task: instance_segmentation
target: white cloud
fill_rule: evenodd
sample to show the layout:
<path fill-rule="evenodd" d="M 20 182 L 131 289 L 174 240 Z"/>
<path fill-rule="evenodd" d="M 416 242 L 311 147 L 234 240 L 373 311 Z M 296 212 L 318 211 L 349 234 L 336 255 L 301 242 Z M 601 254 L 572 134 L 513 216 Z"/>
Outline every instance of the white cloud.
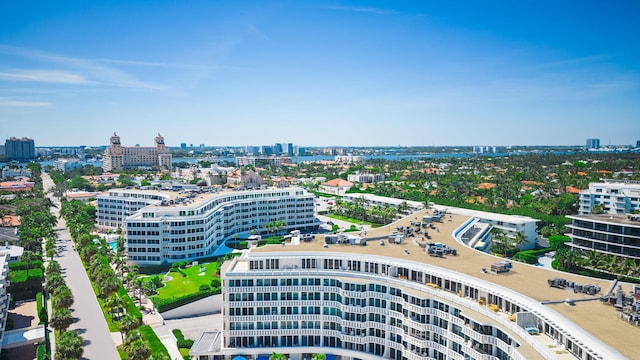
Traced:
<path fill-rule="evenodd" d="M 87 59 L 71 57 L 29 49 L 3 45 L 0 45 L 0 53 L 16 56 L 50 65 L 55 64 L 56 67 L 61 67 L 66 69 L 68 74 L 74 74 L 78 76 L 75 80 L 83 79 L 87 82 L 69 82 L 77 84 L 92 84 L 139 89 L 162 90 L 168 90 L 167 86 L 143 81 L 117 68 Z M 48 70 L 44 72 L 52 73 L 63 70 Z M 67 80 L 72 80 L 68 76 Z"/>
<path fill-rule="evenodd" d="M 16 100 L 5 98 L 0 98 L 0 107 L 46 107 L 51 105 L 51 103 L 49 102 L 27 101 Z"/>
<path fill-rule="evenodd" d="M 65 71 L 55 70 L 14 70 L 7 72 L 0 72 L 0 79 L 14 81 L 29 81 L 50 83 L 69 84 L 89 84 L 90 82 L 86 80 L 83 76 Z"/>

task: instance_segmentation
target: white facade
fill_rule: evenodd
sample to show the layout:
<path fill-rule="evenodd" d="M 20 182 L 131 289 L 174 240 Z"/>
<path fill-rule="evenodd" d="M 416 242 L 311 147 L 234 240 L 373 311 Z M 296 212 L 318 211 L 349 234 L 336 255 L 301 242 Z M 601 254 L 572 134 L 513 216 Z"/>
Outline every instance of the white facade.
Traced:
<path fill-rule="evenodd" d="M 366 157 L 362 155 L 336 155 L 334 159 L 336 162 L 349 163 L 363 163 L 366 161 Z"/>
<path fill-rule="evenodd" d="M 25 177 L 30 178 L 32 175 L 32 171 L 29 169 L 16 169 L 8 167 L 4 167 L 1 172 L 2 176 L 0 177 L 3 179 L 12 178 Z"/>
<path fill-rule="evenodd" d="M 579 210 L 579 215 L 586 215 L 591 214 L 594 205 L 604 205 L 604 212 L 608 214 L 624 214 L 629 213 L 633 210 L 640 209 L 640 181 L 624 180 L 605 180 L 604 182 L 594 183 L 590 183 L 588 189 L 580 191 Z"/>
<path fill-rule="evenodd" d="M 384 181 L 385 177 L 383 174 L 358 173 L 354 174 L 351 174 L 347 176 L 347 180 L 351 182 L 368 183 L 373 184 Z"/>
<path fill-rule="evenodd" d="M 519 231 L 525 235 L 525 242 L 519 246 L 519 250 L 534 249 L 537 239 L 536 224 L 539 220 L 524 216 L 514 215 L 508 215 L 488 212 L 436 205 L 435 208 L 441 212 L 467 216 L 471 218 L 456 230 L 456 237 L 461 241 L 473 248 L 484 251 L 490 251 L 490 228 L 494 227 L 503 231 L 508 238 L 514 238 Z M 474 244 L 477 240 L 478 244 Z M 479 235 L 483 236 L 481 239 Z"/>
<path fill-rule="evenodd" d="M 143 191 L 117 189 L 111 190 L 105 195 L 101 195 L 97 196 L 97 203 L 96 222 L 97 226 L 112 229 L 120 228 L 124 227 L 126 218 L 134 214 L 143 208 L 150 205 L 159 205 L 164 201 L 169 201 L 171 196 L 167 194 L 153 192 Z"/>
<path fill-rule="evenodd" d="M 0 348 L 1 350 L 4 336 L 4 332 L 7 320 L 9 303 L 9 295 L 7 292 L 7 286 L 9 285 L 8 278 L 8 263 L 10 255 L 10 251 L 6 250 L 2 250 L 0 253 Z"/>
<path fill-rule="evenodd" d="M 343 201 L 353 202 L 356 199 L 363 199 L 366 201 L 365 206 L 382 206 L 380 207 L 388 206 L 397 207 L 401 205 L 402 203 L 406 203 L 411 211 L 416 211 L 420 210 L 424 208 L 424 204 L 420 202 L 414 201 L 395 198 L 386 197 L 372 194 L 362 193 L 354 193 L 352 194 L 345 194 L 342 198 Z"/>
<path fill-rule="evenodd" d="M 190 354 L 201 360 L 230 359 L 240 354 L 249 359 L 258 359 L 273 352 L 285 354 L 289 359 L 306 359 L 317 353 L 327 354 L 327 359 L 409 359 L 414 360 L 431 359 L 454 360 L 473 359 L 556 359 L 555 349 L 539 345 L 530 333 L 534 329 L 563 344 L 568 356 L 587 360 L 620 358 L 621 354 L 589 335 L 555 311 L 526 296 L 486 281 L 436 266 L 381 256 L 318 252 L 251 252 L 224 264 L 222 270 L 224 328 L 219 332 L 205 331 L 191 349 Z M 515 317 L 512 321 L 483 305 L 483 301 Z"/>
<path fill-rule="evenodd" d="M 60 158 L 62 159 L 56 159 L 54 162 L 54 169 L 62 172 L 71 171 L 75 169 L 78 169 L 83 167 L 82 163 L 79 161 L 75 159 L 64 159 Z"/>
<path fill-rule="evenodd" d="M 107 196 L 98 196 L 98 225 L 113 227 L 121 226 L 125 230 L 129 261 L 140 264 L 157 264 L 187 260 L 213 255 L 218 248 L 230 237 L 239 233 L 249 234 L 253 229 L 259 233 L 266 233 L 265 224 L 275 221 L 285 221 L 281 231 L 289 231 L 295 229 L 308 229 L 320 225 L 314 215 L 314 195 L 300 188 L 286 188 L 249 191 L 233 191 L 215 194 L 208 193 L 204 194 L 194 193 L 175 198 L 166 194 L 151 191 L 111 190 Z"/>

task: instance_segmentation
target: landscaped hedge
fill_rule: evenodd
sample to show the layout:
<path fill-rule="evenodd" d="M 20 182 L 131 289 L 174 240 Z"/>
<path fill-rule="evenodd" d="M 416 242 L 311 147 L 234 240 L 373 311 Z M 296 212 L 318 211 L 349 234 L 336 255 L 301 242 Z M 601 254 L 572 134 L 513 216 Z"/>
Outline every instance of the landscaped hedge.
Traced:
<path fill-rule="evenodd" d="M 240 250 L 249 248 L 248 247 L 248 242 L 246 241 L 240 241 L 238 242 L 229 242 L 228 241 L 227 246 L 234 249 L 238 249 Z"/>
<path fill-rule="evenodd" d="M 517 253 L 513 257 L 514 260 L 524 262 L 530 264 L 535 264 L 538 262 L 538 258 L 551 250 L 550 248 L 543 248 L 545 249 L 529 250 L 524 250 Z"/>
<path fill-rule="evenodd" d="M 151 327 L 149 325 L 145 325 L 138 328 L 138 330 L 142 336 L 148 343 L 152 353 L 155 357 L 160 354 L 166 356 L 167 360 L 171 358 L 167 350 Z"/>
<path fill-rule="evenodd" d="M 29 270 L 13 270 L 9 272 L 9 278 L 10 284 L 7 290 L 10 292 L 14 301 L 18 301 L 30 299 L 34 299 L 37 292 L 42 291 L 42 286 L 43 274 L 42 269 L 33 269 Z"/>
<path fill-rule="evenodd" d="M 220 288 L 216 288 L 206 291 L 200 291 L 196 293 L 191 294 L 179 297 L 163 298 L 156 298 L 158 297 L 151 298 L 158 312 L 163 312 L 174 309 L 181 306 L 204 298 L 213 295 L 220 294 Z"/>
<path fill-rule="evenodd" d="M 29 262 L 20 261 L 11 263 L 8 264 L 9 269 L 12 270 L 18 270 L 37 269 L 35 268 L 43 269 L 43 262 L 40 260 L 33 260 Z"/>
<path fill-rule="evenodd" d="M 45 343 L 39 343 L 36 350 L 37 360 L 47 360 L 50 358 L 49 357 L 46 351 L 46 347 Z"/>
<path fill-rule="evenodd" d="M 37 283 L 41 283 L 43 278 L 43 271 L 39 267 L 35 269 L 25 270 L 13 270 L 9 272 L 9 279 L 12 285 L 17 285 L 22 284 L 26 286 Z"/>
<path fill-rule="evenodd" d="M 180 329 L 173 329 L 172 332 L 176 338 L 177 340 L 177 344 L 178 348 L 183 348 L 190 349 L 193 345 L 195 340 L 185 339 Z"/>

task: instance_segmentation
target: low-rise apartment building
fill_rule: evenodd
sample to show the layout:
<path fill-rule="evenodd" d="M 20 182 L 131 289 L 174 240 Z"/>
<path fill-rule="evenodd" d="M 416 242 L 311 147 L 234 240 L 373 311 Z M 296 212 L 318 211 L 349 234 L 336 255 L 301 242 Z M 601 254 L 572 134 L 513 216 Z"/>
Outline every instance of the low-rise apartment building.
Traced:
<path fill-rule="evenodd" d="M 604 182 L 590 183 L 588 189 L 580 191 L 579 200 L 579 215 L 587 215 L 592 213 L 594 206 L 598 205 L 602 206 L 602 211 L 607 214 L 623 214 L 630 213 L 631 211 L 640 209 L 640 181 L 624 180 L 605 180 Z"/>
<path fill-rule="evenodd" d="M 565 235 L 570 237 L 571 241 L 568 245 L 581 252 L 594 251 L 605 254 L 613 255 L 617 257 L 634 259 L 636 262 L 640 261 L 640 215 L 582 215 L 566 216 L 573 221 L 568 227 L 570 232 Z"/>
<path fill-rule="evenodd" d="M 442 214 L 455 214 L 469 217 L 469 219 L 455 231 L 454 236 L 460 241 L 477 250 L 488 252 L 491 248 L 492 242 L 492 234 L 491 230 L 494 228 L 501 230 L 509 241 L 513 241 L 516 237 L 516 233 L 522 233 L 524 236 L 524 242 L 518 245 L 519 250 L 533 249 L 537 241 L 536 225 L 539 220 L 525 216 L 501 214 L 474 210 L 436 205 L 435 208 Z"/>

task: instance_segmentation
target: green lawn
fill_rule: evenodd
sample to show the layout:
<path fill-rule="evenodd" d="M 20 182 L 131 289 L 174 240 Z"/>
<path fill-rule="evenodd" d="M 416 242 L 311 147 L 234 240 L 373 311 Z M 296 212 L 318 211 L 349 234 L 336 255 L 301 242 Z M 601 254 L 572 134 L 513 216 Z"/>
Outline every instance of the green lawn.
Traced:
<path fill-rule="evenodd" d="M 339 215 L 332 214 L 328 214 L 325 216 L 332 218 L 348 222 L 353 223 L 357 225 L 378 225 L 367 221 L 364 221 L 347 217 Z"/>
<path fill-rule="evenodd" d="M 210 286 L 213 279 L 218 278 L 212 274 L 216 273 L 217 274 L 219 270 L 216 262 L 210 262 L 212 263 L 202 264 L 181 270 L 187 275 L 184 278 L 179 272 L 170 271 L 167 275 L 173 279 L 165 283 L 165 287 L 159 288 L 157 297 L 162 298 L 166 298 L 177 297 L 198 292 L 201 285 L 205 284 Z M 205 270 L 202 276 L 200 274 L 200 265 L 204 266 Z"/>

